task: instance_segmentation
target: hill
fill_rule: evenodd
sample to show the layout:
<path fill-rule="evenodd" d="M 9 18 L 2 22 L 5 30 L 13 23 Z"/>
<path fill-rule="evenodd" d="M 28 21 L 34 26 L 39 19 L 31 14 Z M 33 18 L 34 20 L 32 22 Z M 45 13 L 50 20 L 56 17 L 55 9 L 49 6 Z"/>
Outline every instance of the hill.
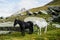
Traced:
<path fill-rule="evenodd" d="M 29 10 L 33 12 L 41 10 L 47 10 L 48 6 L 60 6 L 60 0 L 53 0 L 53 1 L 44 6 L 31 9 Z"/>
<path fill-rule="evenodd" d="M 60 5 L 60 0 L 54 0 L 54 1 L 46 5 Z"/>
<path fill-rule="evenodd" d="M 29 11 L 34 12 L 36 12 L 40 10 L 47 10 L 48 6 L 58 6 L 56 5 L 60 6 L 59 2 L 60 4 L 60 0 L 55 0 L 53 1 L 48 4 L 44 6 L 31 9 L 29 9 Z M 28 15 L 26 16 L 27 15 L 21 16 L 20 15 L 18 11 L 17 13 L 18 15 L 13 16 L 13 15 L 9 17 L 6 17 L 8 18 L 3 20 L 8 21 L 12 21 L 17 17 L 22 20 L 26 17 L 28 17 Z M 43 17 L 43 15 L 36 15 L 39 17 Z M 26 14 L 26 12 L 22 12 L 22 14 Z M 45 15 L 47 17 L 50 15 Z M 32 14 L 32 16 L 33 16 L 33 15 Z M 1 21 L 2 23 L 2 20 Z"/>

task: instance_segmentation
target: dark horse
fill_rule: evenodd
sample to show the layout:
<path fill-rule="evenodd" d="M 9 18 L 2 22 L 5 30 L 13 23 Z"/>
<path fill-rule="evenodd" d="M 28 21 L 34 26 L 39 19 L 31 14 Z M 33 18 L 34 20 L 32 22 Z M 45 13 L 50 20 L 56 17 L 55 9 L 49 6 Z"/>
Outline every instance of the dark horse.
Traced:
<path fill-rule="evenodd" d="M 16 19 L 15 18 L 14 24 L 14 28 L 16 24 L 19 24 L 21 26 L 19 27 L 22 35 L 24 36 L 25 34 L 25 29 L 29 29 L 29 34 L 32 34 L 33 32 L 33 23 L 30 21 L 26 22 Z"/>

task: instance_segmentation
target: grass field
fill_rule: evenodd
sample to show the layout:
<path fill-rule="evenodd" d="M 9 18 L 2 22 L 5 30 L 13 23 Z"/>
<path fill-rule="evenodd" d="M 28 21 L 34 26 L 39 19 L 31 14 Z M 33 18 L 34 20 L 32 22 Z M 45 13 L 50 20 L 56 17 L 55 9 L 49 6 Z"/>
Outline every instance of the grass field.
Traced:
<path fill-rule="evenodd" d="M 10 34 L 4 34 L 0 35 L 0 40 L 60 40 L 60 28 L 57 28 L 53 26 L 49 25 L 48 28 L 48 30 L 46 34 L 43 33 L 44 27 L 42 30 L 42 35 L 38 35 L 37 32 L 35 32 L 32 34 L 27 34 L 27 32 L 25 36 L 23 36 L 19 33 L 21 32 L 13 32 Z M 33 29 L 36 30 L 36 27 Z"/>
<path fill-rule="evenodd" d="M 50 25 L 48 27 L 48 30 L 46 34 L 43 33 L 43 31 L 44 27 L 42 30 L 42 35 L 38 35 L 37 32 L 35 32 L 32 34 L 27 34 L 27 32 L 25 36 L 23 36 L 19 33 L 21 32 L 12 32 L 11 34 L 7 34 L 3 35 L 4 34 L 0 35 L 0 40 L 60 40 L 60 29 Z M 30 17 L 28 15 L 26 16 L 12 16 L 4 21 L 12 21 L 15 20 L 13 19 L 17 17 L 21 20 L 22 20 L 27 17 Z M 47 21 L 48 19 L 51 15 L 40 14 L 42 15 L 37 15 L 34 17 L 41 17 L 46 19 Z M 33 14 L 32 16 L 34 16 Z"/>
<path fill-rule="evenodd" d="M 60 40 L 60 29 L 56 30 L 52 30 L 47 32 L 47 34 L 42 33 L 42 35 L 39 35 L 35 33 L 28 35 L 30 34 L 26 34 L 24 37 L 22 36 L 21 35 L 19 32 L 15 32 L 10 34 L 4 35 L 0 35 L 0 40 Z"/>

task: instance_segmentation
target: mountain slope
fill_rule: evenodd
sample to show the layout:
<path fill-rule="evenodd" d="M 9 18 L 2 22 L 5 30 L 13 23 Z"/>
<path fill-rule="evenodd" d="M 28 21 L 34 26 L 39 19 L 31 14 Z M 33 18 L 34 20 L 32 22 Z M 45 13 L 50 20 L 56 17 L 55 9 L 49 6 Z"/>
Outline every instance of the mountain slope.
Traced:
<path fill-rule="evenodd" d="M 44 6 L 31 9 L 29 9 L 29 11 L 36 12 L 40 10 L 47 10 L 48 6 L 54 6 L 59 5 L 60 6 L 59 2 L 60 4 L 60 0 L 55 0 L 53 1 L 48 4 Z M 12 21 L 17 17 L 23 20 L 25 17 L 29 17 L 27 16 L 23 16 L 18 15 L 14 16 L 11 16 L 7 19 L 3 19 L 6 21 Z M 43 15 L 42 15 L 38 15 L 36 16 L 43 17 Z M 26 13 L 27 12 L 22 12 L 22 14 Z M 18 11 L 17 13 L 19 13 Z M 47 15 L 46 17 L 48 17 Z"/>
<path fill-rule="evenodd" d="M 30 11 L 35 12 L 41 10 L 47 10 L 48 6 L 60 6 L 60 0 L 53 0 L 53 1 L 44 6 L 31 9 L 30 10 Z"/>
<path fill-rule="evenodd" d="M 54 0 L 54 1 L 48 4 L 49 5 L 60 5 L 60 0 Z"/>

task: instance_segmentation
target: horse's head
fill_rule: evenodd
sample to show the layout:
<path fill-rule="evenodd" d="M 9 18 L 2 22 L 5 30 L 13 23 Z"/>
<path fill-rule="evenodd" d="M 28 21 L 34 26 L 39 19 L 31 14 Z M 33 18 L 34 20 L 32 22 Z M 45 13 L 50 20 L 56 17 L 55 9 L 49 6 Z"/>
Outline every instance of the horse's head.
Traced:
<path fill-rule="evenodd" d="M 14 20 L 14 28 L 16 24 L 22 25 L 23 21 L 22 21 L 17 18 Z"/>
<path fill-rule="evenodd" d="M 19 20 L 15 19 L 14 22 L 14 28 L 15 26 L 18 22 L 17 21 Z"/>

